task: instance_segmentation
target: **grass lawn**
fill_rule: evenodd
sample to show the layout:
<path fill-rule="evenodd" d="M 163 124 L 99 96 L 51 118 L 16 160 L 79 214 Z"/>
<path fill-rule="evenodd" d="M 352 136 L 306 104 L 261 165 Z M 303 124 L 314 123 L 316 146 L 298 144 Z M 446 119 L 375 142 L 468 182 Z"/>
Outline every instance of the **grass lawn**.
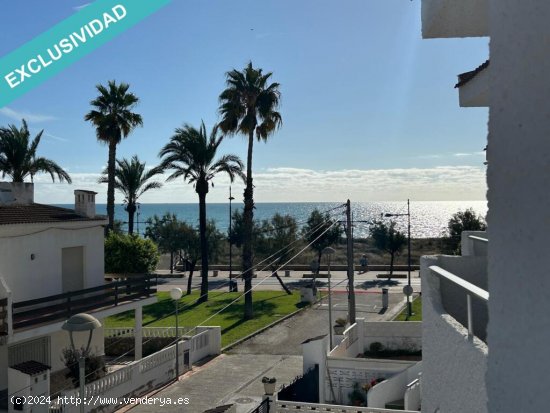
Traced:
<path fill-rule="evenodd" d="M 180 311 L 178 321 L 180 326 L 220 326 L 222 334 L 222 347 L 232 343 L 285 316 L 304 306 L 303 304 L 299 304 L 300 294 L 296 291 L 291 295 L 278 291 L 253 291 L 254 319 L 246 321 L 242 319 L 244 312 L 244 296 L 219 314 L 209 318 L 238 297 L 243 293 L 213 292 L 209 293 L 209 302 L 197 304 L 198 292 L 182 297 L 179 306 Z M 143 307 L 143 326 L 158 327 L 175 326 L 174 304 L 170 297 L 168 292 L 158 292 L 158 303 Z M 105 320 L 105 328 L 134 326 L 134 312 L 130 311 L 112 316 Z"/>
<path fill-rule="evenodd" d="M 407 320 L 407 308 L 406 308 L 393 320 L 396 321 L 422 321 L 422 301 L 421 297 L 417 297 L 412 303 L 412 313 L 413 313 L 412 317 Z"/>

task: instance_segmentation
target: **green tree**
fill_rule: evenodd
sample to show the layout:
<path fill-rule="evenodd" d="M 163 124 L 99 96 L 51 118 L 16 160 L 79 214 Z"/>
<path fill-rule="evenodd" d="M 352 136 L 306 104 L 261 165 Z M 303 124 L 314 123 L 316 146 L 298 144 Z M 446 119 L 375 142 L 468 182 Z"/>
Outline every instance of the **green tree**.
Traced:
<path fill-rule="evenodd" d="M 199 199 L 199 222 L 201 250 L 206 252 L 208 247 L 207 242 L 206 227 L 207 223 L 206 214 L 206 197 L 213 179 L 219 173 L 227 173 L 232 183 L 237 176 L 243 178 L 243 164 L 237 155 L 226 155 L 216 158 L 218 149 L 223 139 L 218 133 L 218 126 L 214 127 L 209 136 L 203 121 L 199 129 L 187 124 L 182 128 L 178 128 L 168 144 L 161 149 L 159 155 L 162 159 L 159 169 L 163 171 L 170 170 L 174 171 L 167 179 L 172 180 L 182 177 L 184 181 L 193 184 Z M 201 258 L 201 301 L 208 301 L 208 254 L 202 253 Z"/>
<path fill-rule="evenodd" d="M 294 250 L 288 246 L 295 244 L 298 238 L 298 226 L 295 218 L 289 215 L 283 215 L 276 213 L 271 219 L 269 223 L 270 228 L 266 243 L 269 249 L 269 253 L 272 254 L 277 253 L 274 261 L 272 261 L 271 270 L 273 274 L 277 279 L 287 294 L 291 294 L 291 292 L 279 276 L 277 271 L 290 257 L 290 253 Z"/>
<path fill-rule="evenodd" d="M 187 288 L 187 294 L 191 294 L 192 286 L 192 279 L 195 267 L 202 254 L 199 231 L 187 224 L 183 230 L 183 239 L 182 252 L 188 263 L 189 274 Z M 218 230 L 213 220 L 207 220 L 206 232 L 208 255 L 209 260 L 215 260 L 219 256 L 225 236 Z"/>
<path fill-rule="evenodd" d="M 452 216 L 448 223 L 448 233 L 444 240 L 445 248 L 447 253 L 456 254 L 461 254 L 461 235 L 463 231 L 486 231 L 487 226 L 483 217 L 479 215 L 471 208 L 464 211 L 459 211 Z"/>
<path fill-rule="evenodd" d="M 253 251 L 261 254 L 267 252 L 268 248 L 266 236 L 267 232 L 271 229 L 269 222 L 265 220 L 262 222 L 254 219 L 252 230 L 252 239 Z M 238 210 L 234 210 L 232 216 L 232 227 L 229 235 L 229 239 L 232 245 L 236 246 L 238 248 L 242 248 L 245 242 L 244 216 L 242 211 Z"/>
<path fill-rule="evenodd" d="M 252 62 L 247 65 L 241 72 L 234 69 L 226 73 L 226 88 L 220 95 L 220 106 L 219 111 L 222 118 L 220 125 L 223 132 L 234 134 L 239 133 L 245 135 L 248 139 L 246 178 L 246 185 L 244 193 L 244 241 L 242 251 L 242 264 L 245 283 L 245 319 L 253 319 L 252 289 L 253 265 L 252 232 L 253 228 L 253 211 L 254 207 L 252 167 L 254 138 L 265 141 L 282 125 L 282 118 L 278 110 L 280 99 L 279 83 L 270 83 L 272 73 L 263 73 L 262 69 L 253 67 Z"/>
<path fill-rule="evenodd" d="M 161 253 L 170 253 L 170 273 L 173 274 L 175 256 L 180 252 L 184 245 L 185 241 L 184 234 L 187 226 L 184 222 L 179 220 L 175 214 L 166 213 L 161 217 L 155 214 L 155 215 L 147 220 L 147 226 L 144 235 L 156 243 Z"/>
<path fill-rule="evenodd" d="M 128 91 L 130 86 L 125 83 L 118 84 L 113 80 L 108 82 L 108 86 L 100 85 L 95 86 L 99 95 L 89 103 L 93 109 L 85 115 L 84 119 L 92 123 L 96 130 L 96 136 L 99 141 L 107 145 L 109 150 L 107 169 L 108 182 L 107 197 L 108 231 L 112 231 L 114 224 L 115 190 L 116 148 L 123 138 L 127 138 L 132 131 L 138 126 L 143 126 L 142 116 L 132 111 L 139 102 L 139 97 Z"/>
<path fill-rule="evenodd" d="M 382 221 L 374 221 L 371 225 L 369 229 L 375 245 L 378 249 L 389 253 L 391 258 L 390 263 L 390 278 L 392 277 L 395 257 L 399 255 L 404 247 L 407 243 L 407 239 L 406 236 L 395 228 L 396 224 L 393 220 L 388 225 Z"/>
<path fill-rule="evenodd" d="M 158 263 L 159 257 L 157 246 L 150 240 L 141 238 L 136 235 L 129 235 L 117 234 L 113 232 L 108 235 L 105 240 L 105 270 L 107 273 L 124 274 L 146 274 L 151 273 L 155 270 Z"/>
<path fill-rule="evenodd" d="M 131 160 L 124 159 L 116 161 L 115 178 L 115 189 L 119 190 L 124 196 L 125 209 L 128 214 L 128 230 L 129 234 L 133 234 L 134 224 L 134 216 L 137 209 L 137 202 L 140 196 L 152 189 L 160 188 L 162 184 L 156 181 L 150 181 L 154 176 L 160 173 L 157 169 L 151 169 L 147 171 L 145 162 L 141 162 L 135 154 Z M 108 173 L 106 169 L 99 181 L 101 183 L 108 183 Z"/>
<path fill-rule="evenodd" d="M 2 177 L 9 176 L 14 183 L 21 183 L 29 176 L 32 182 L 35 174 L 42 173 L 48 173 L 51 177 L 53 182 L 56 176 L 60 182 L 72 183 L 71 179 L 68 173 L 52 160 L 42 157 L 37 157 L 37 149 L 42 137 L 43 129 L 32 139 L 26 122 L 23 118 L 21 129 L 14 125 L 10 125 L 0 128 L 0 170 Z"/>
<path fill-rule="evenodd" d="M 322 252 L 325 248 L 338 243 L 343 233 L 343 229 L 339 223 L 333 225 L 335 221 L 330 216 L 328 213 L 323 214 L 317 208 L 311 212 L 306 224 L 302 229 L 302 233 L 308 244 L 311 243 L 311 247 L 317 254 L 317 265 L 316 276 L 319 272 L 320 264 L 321 264 Z"/>

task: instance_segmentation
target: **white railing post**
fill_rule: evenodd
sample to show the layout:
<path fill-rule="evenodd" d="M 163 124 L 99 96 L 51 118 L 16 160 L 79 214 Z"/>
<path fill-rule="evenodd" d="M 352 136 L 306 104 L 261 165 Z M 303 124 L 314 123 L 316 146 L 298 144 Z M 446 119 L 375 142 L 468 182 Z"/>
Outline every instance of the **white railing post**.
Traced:
<path fill-rule="evenodd" d="M 474 339 L 473 338 L 474 333 L 473 328 L 473 321 L 472 304 L 471 295 L 467 293 L 467 310 L 468 330 L 468 335 L 470 340 Z"/>

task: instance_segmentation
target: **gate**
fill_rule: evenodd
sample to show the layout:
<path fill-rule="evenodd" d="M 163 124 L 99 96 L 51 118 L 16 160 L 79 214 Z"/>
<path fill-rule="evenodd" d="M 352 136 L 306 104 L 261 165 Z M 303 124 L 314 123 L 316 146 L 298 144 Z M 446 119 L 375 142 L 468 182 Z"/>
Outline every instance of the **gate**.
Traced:
<path fill-rule="evenodd" d="M 278 396 L 278 400 L 311 403 L 319 403 L 319 366 L 315 364 L 315 367 L 307 371 L 303 376 L 299 376 L 290 384 L 279 391 Z"/>

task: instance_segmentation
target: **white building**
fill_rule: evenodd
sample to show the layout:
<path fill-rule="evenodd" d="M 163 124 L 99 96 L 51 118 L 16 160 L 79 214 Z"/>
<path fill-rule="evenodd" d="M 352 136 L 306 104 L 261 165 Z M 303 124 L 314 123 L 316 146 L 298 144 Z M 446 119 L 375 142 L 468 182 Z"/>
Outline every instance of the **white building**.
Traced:
<path fill-rule="evenodd" d="M 75 210 L 67 209 L 34 203 L 33 185 L 0 183 L 0 390 L 5 396 L 19 390 L 10 388 L 7 369 L 29 361 L 34 361 L 50 367 L 52 372 L 63 369 L 64 365 L 61 359 L 61 350 L 70 347 L 68 332 L 60 330 L 63 323 L 70 315 L 86 311 L 100 320 L 112 315 L 130 310 L 136 310 L 136 358 L 141 358 L 141 326 L 143 306 L 156 302 L 155 289 L 150 279 L 141 277 L 107 284 L 104 278 L 104 226 L 108 223 L 105 217 L 95 215 L 95 192 L 75 190 Z M 103 328 L 94 332 L 91 348 L 96 354 L 103 354 L 104 344 Z M 85 344 L 84 337 L 76 337 L 75 343 L 78 348 Z"/>
<path fill-rule="evenodd" d="M 536 412 L 549 411 L 545 393 L 549 380 L 550 354 L 547 350 L 550 333 L 549 301 L 550 279 L 548 265 L 548 235 L 550 228 L 550 193 L 547 188 L 550 171 L 550 3 L 546 0 L 422 0 L 422 29 L 424 38 L 439 38 L 485 36 L 490 37 L 490 64 L 483 65 L 459 79 L 460 105 L 466 107 L 489 106 L 489 124 L 487 154 L 488 242 L 473 238 L 478 245 L 466 251 L 469 257 L 428 257 L 422 261 L 424 329 L 423 412 Z M 486 268 L 482 262 L 484 248 L 487 252 Z M 483 314 L 486 299 L 488 303 L 488 315 Z M 483 329 L 485 316 L 489 320 L 487 329 Z M 471 312 L 466 308 L 469 300 L 472 305 Z"/>

